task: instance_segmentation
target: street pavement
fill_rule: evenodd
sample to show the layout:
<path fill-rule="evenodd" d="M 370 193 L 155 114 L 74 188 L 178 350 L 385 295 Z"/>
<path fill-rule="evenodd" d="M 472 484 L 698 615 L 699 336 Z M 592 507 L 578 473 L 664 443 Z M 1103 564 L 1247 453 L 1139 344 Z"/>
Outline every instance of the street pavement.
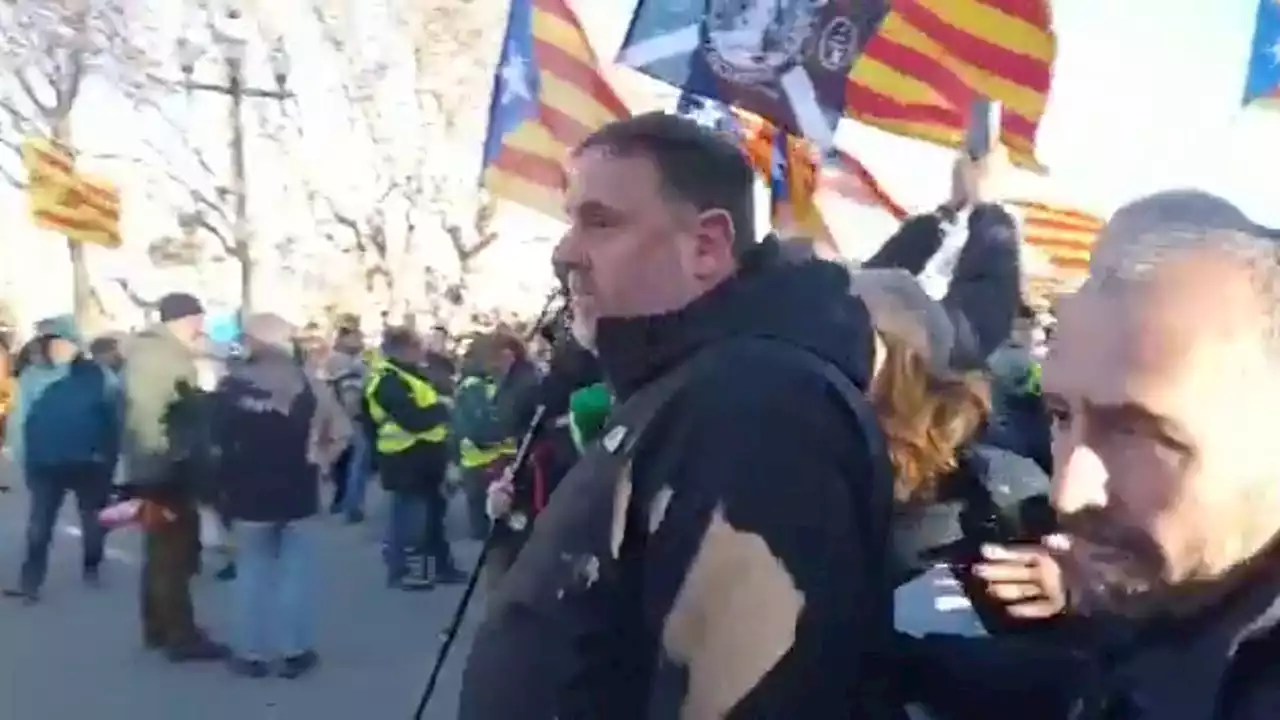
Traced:
<path fill-rule="evenodd" d="M 173 664 L 142 648 L 138 620 L 139 538 L 133 530 L 112 532 L 101 588 L 83 587 L 79 575 L 79 547 L 73 501 L 68 497 L 51 559 L 51 569 L 40 606 L 26 607 L 9 598 L 0 605 L 0 718 L 7 720 L 297 720 L 410 720 L 439 645 L 438 635 L 450 618 L 462 591 L 458 586 L 422 593 L 402 593 L 384 588 L 375 517 L 359 527 L 344 525 L 335 518 L 324 518 L 319 550 L 318 607 L 320 668 L 299 680 L 238 678 L 230 675 L 222 664 Z M 12 584 L 21 561 L 26 494 L 17 489 L 0 497 L 0 583 Z M 207 574 L 193 581 L 198 621 L 219 638 L 226 637 L 230 587 L 211 578 L 212 561 L 206 559 Z M 427 716 L 431 720 L 453 720 L 461 665 L 481 600 L 477 599 Z M 478 551 L 475 543 L 454 543 L 462 560 L 469 564 Z M 375 506 L 382 500 L 370 493 Z"/>

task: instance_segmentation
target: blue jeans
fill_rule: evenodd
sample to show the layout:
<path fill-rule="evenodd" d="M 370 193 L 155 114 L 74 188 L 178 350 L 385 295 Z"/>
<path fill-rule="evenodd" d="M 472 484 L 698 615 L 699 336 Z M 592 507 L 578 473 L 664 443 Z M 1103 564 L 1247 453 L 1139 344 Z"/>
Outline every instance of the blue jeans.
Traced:
<path fill-rule="evenodd" d="M 427 502 L 422 496 L 401 492 L 392 492 L 385 540 L 384 557 L 389 578 L 394 581 L 403 578 L 407 573 L 409 556 L 421 554 L 427 523 Z"/>
<path fill-rule="evenodd" d="M 352 440 L 351 457 L 347 465 L 346 476 L 343 480 L 345 487 L 342 509 L 349 517 L 363 511 L 366 494 L 366 487 L 373 470 L 373 457 L 369 443 L 363 433 L 357 432 Z"/>
<path fill-rule="evenodd" d="M 30 502 L 26 533 L 26 551 L 21 570 L 20 587 L 21 591 L 34 593 L 40 589 L 47 575 L 49 554 L 59 511 L 67 493 L 75 493 L 79 513 L 83 552 L 83 568 L 95 569 L 103 559 L 106 533 L 98 519 L 98 514 L 106 505 L 111 489 L 111 473 L 102 465 L 94 463 L 76 463 L 64 465 L 25 468 L 26 480 L 30 493 Z"/>
<path fill-rule="evenodd" d="M 232 647 L 238 657 L 250 660 L 265 660 L 275 656 L 292 657 L 314 649 L 315 561 L 315 520 L 306 519 L 282 523 L 235 521 L 238 572 L 233 589 L 234 601 Z"/>

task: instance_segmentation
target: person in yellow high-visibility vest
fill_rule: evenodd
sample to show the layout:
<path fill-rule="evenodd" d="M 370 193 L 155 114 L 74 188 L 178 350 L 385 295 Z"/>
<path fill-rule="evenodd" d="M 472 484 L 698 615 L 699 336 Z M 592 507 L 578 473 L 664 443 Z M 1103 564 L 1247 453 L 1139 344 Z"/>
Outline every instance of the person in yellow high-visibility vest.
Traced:
<path fill-rule="evenodd" d="M 369 422 L 373 433 L 376 461 L 384 488 L 392 495 L 385 556 L 390 586 L 406 589 L 426 589 L 438 582 L 457 582 L 465 577 L 457 568 L 440 524 L 431 522 L 432 513 L 444 512 L 442 490 L 449 458 L 449 407 L 421 368 L 422 348 L 416 334 L 406 329 L 393 328 L 384 335 L 383 360 L 373 369 L 365 394 Z"/>
<path fill-rule="evenodd" d="M 484 539 L 490 524 L 484 509 L 488 483 L 501 468 L 501 461 L 515 455 L 515 440 L 501 437 L 496 414 L 495 397 L 498 385 L 478 363 L 470 363 L 457 389 L 453 417 L 453 427 L 458 443 L 458 459 L 468 506 L 469 528 L 474 539 Z M 500 439 L 498 443 L 478 444 L 476 439 L 492 438 L 496 433 Z"/>

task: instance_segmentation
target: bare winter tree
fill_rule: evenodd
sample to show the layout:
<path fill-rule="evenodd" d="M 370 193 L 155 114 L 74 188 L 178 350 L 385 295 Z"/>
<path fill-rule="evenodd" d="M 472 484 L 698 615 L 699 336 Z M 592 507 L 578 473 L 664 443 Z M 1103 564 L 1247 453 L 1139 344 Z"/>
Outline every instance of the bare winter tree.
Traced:
<path fill-rule="evenodd" d="M 474 259 L 498 239 L 492 228 L 493 206 L 482 198 L 459 218 L 457 198 L 476 196 L 475 187 L 440 148 L 458 146 L 480 147 L 483 121 L 475 89 L 487 85 L 492 69 L 492 54 L 485 45 L 496 45 L 495 17 L 500 19 L 506 4 L 497 0 L 464 0 L 452 3 L 393 0 L 382 8 L 391 27 L 397 28 L 398 55 L 389 53 L 370 65 L 358 23 L 349 3 L 315 0 L 312 10 L 328 44 L 345 69 L 340 83 L 353 133 L 368 144 L 374 192 L 356 198 L 334 197 L 332 193 L 312 192 L 316 203 L 348 237 L 364 270 L 366 286 L 371 293 L 384 292 L 387 305 L 403 308 L 410 292 L 400 271 L 413 243 L 429 239 L 448 243 L 464 276 L 471 270 Z M 408 137 L 395 129 L 403 124 L 410 117 L 415 129 Z M 428 272 L 420 280 L 431 285 L 436 274 Z M 386 92 L 389 82 L 407 92 Z M 400 214 L 393 223 L 392 211 Z M 411 83 L 402 83 L 406 73 Z"/>
<path fill-rule="evenodd" d="M 487 93 L 502 37 L 505 16 L 509 3 L 504 0 L 462 0 L 455 2 L 418 2 L 414 0 L 392 0 L 392 6 L 400 25 L 409 31 L 417 80 L 416 95 L 429 129 L 437 142 L 479 147 L 483 144 L 487 103 L 477 101 L 477 89 Z M 476 178 L 459 173 L 448 162 L 430 165 L 423 176 L 438 210 L 436 219 L 441 229 L 449 239 L 464 277 L 471 271 L 475 259 L 497 241 L 499 235 L 493 230 L 494 206 L 489 198 L 480 196 L 464 222 L 455 222 L 448 211 L 452 207 L 451 198 L 473 193 Z"/>
<path fill-rule="evenodd" d="M 123 0 L 10 0 L 0 5 L 0 56 L 8 81 L 0 84 L 0 108 L 8 124 L 5 145 L 15 152 L 20 146 L 20 137 L 35 135 L 49 137 L 67 147 L 75 148 L 70 117 L 87 79 L 97 76 L 117 89 L 127 100 L 142 97 L 150 86 L 151 68 L 155 65 L 145 43 L 152 29 L 146 3 Z M 93 323 L 103 308 L 95 293 L 81 244 L 67 241 L 73 273 L 73 308 L 80 322 Z M 5 171 L 5 180 L 20 188 L 26 182 L 17 171 Z"/>

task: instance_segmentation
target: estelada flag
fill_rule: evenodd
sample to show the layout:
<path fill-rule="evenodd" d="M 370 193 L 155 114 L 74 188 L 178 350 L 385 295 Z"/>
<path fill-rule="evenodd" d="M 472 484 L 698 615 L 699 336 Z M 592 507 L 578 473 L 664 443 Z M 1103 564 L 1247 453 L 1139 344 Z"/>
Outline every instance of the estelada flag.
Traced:
<path fill-rule="evenodd" d="M 483 152 L 481 185 L 495 196 L 563 220 L 564 159 L 593 132 L 609 122 L 629 117 L 630 113 L 603 76 L 597 58 L 575 14 L 563 0 L 511 0 L 507 29 L 493 88 L 488 127 Z"/>

